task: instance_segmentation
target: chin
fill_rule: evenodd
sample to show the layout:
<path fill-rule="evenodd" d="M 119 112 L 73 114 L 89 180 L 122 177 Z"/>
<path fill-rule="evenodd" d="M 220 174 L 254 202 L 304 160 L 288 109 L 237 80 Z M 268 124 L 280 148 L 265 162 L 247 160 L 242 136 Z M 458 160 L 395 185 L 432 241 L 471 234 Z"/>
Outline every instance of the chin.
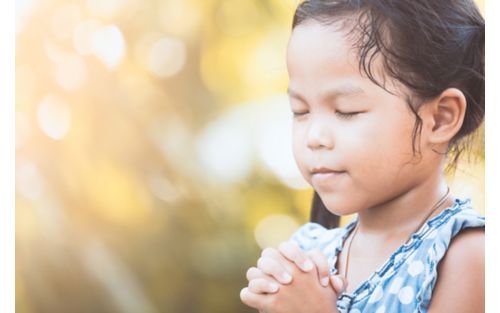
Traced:
<path fill-rule="evenodd" d="M 328 210 L 330 212 L 338 216 L 344 216 L 353 214 L 358 212 L 359 208 L 353 201 L 343 197 L 334 196 L 328 195 L 330 196 L 322 196 L 320 193 L 320 197 L 323 203 Z"/>

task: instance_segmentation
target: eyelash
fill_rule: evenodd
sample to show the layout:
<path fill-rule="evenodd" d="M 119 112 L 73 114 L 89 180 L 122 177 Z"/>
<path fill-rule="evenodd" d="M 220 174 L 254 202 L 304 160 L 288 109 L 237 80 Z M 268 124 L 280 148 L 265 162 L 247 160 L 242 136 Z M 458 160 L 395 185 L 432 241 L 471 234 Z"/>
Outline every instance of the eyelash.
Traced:
<path fill-rule="evenodd" d="M 345 119 L 349 119 L 357 115 L 362 112 L 344 112 L 336 111 L 335 114 L 340 118 Z M 304 115 L 308 113 L 309 112 L 301 112 L 303 113 L 297 112 L 292 112 L 294 117 L 299 117 Z"/>
<path fill-rule="evenodd" d="M 345 112 L 347 113 L 339 112 L 337 110 L 336 114 L 341 118 L 345 119 L 349 119 L 359 114 L 361 112 Z"/>

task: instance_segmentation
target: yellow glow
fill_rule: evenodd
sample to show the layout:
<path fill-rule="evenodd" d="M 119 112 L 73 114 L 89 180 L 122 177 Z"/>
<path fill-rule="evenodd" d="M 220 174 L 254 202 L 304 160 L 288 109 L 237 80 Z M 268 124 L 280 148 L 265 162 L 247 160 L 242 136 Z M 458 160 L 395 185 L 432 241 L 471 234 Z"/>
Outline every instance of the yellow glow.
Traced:
<path fill-rule="evenodd" d="M 265 188 L 255 188 L 251 189 L 245 190 L 242 200 L 245 206 L 245 214 L 244 219 L 249 228 L 253 229 L 258 223 L 260 221 L 272 213 L 279 214 L 285 214 L 289 212 L 289 204 L 288 199 Z"/>
<path fill-rule="evenodd" d="M 485 1 L 483 0 L 475 0 L 475 1 L 479 8 L 483 16 L 484 16 L 485 12 Z"/>
<path fill-rule="evenodd" d="M 485 187 L 484 174 L 485 171 L 484 162 L 479 162 L 467 164 L 466 162 L 461 162 L 459 165 L 454 175 L 449 177 L 450 187 L 452 194 L 461 198 L 471 198 L 471 203 L 473 208 L 482 214 L 484 214 L 484 191 Z"/>
<path fill-rule="evenodd" d="M 139 182 L 133 174 L 109 160 L 101 159 L 84 175 L 83 187 L 89 202 L 87 208 L 92 211 L 97 215 L 109 222 L 128 225 L 139 224 L 145 223 L 149 219 L 151 211 L 151 205 L 149 195 L 144 185 Z"/>
<path fill-rule="evenodd" d="M 75 28 L 73 32 L 73 45 L 77 52 L 82 55 L 88 55 L 93 53 L 93 48 L 92 41 L 93 35 L 101 26 L 101 22 L 94 20 L 86 20 L 79 23 Z"/>
<path fill-rule="evenodd" d="M 32 126 L 29 120 L 29 119 L 25 113 L 18 111 L 16 111 L 15 122 L 15 127 L 16 131 L 15 142 L 16 149 L 21 148 L 30 138 L 32 131 Z"/>
<path fill-rule="evenodd" d="M 129 1 L 127 0 L 87 0 L 87 7 L 91 14 L 95 16 L 107 18 L 111 18 L 117 15 Z"/>
<path fill-rule="evenodd" d="M 313 189 L 311 188 L 306 188 L 308 189 L 297 190 L 293 192 L 293 202 L 295 207 L 299 209 L 300 213 L 301 220 L 305 220 L 303 221 L 309 220 L 310 212 L 313 196 Z"/>
<path fill-rule="evenodd" d="M 74 91 L 80 88 L 86 79 L 87 77 L 87 68 L 84 59 L 77 55 L 71 55 L 71 54 L 63 57 L 56 62 L 54 72 L 57 83 L 64 89 L 68 91 Z"/>
<path fill-rule="evenodd" d="M 257 33 L 251 33 L 243 39 L 236 37 L 228 37 L 215 40 L 209 43 L 203 52 L 200 67 L 200 72 L 203 82 L 208 89 L 214 93 L 223 97 L 232 102 L 240 102 L 245 100 L 241 96 L 242 88 L 245 84 L 244 76 L 241 74 L 246 66 L 243 60 L 247 60 L 252 53 L 255 46 L 260 42 L 261 34 Z"/>
<path fill-rule="evenodd" d="M 31 66 L 27 64 L 21 64 L 16 67 L 16 87 L 16 97 L 17 109 L 26 107 L 31 105 L 35 100 L 36 95 L 39 89 L 38 84 L 37 78 Z"/>
<path fill-rule="evenodd" d="M 299 226 L 299 225 L 291 216 L 282 214 L 273 214 L 275 215 L 270 215 L 261 220 L 256 226 L 254 231 L 255 239 L 259 247 L 263 249 L 267 247 L 276 247 L 282 242 L 287 240 L 291 235 Z"/>
<path fill-rule="evenodd" d="M 204 8 L 192 0 L 177 1 L 179 2 L 169 1 L 162 1 L 161 6 L 158 12 L 159 20 L 160 24 L 167 33 L 176 35 L 185 38 L 192 36 L 198 28 L 201 22 L 203 13 L 202 10 Z M 178 27 L 178 25 L 183 25 L 182 27 Z"/>
<path fill-rule="evenodd" d="M 53 14 L 51 20 L 51 28 L 54 35 L 59 39 L 65 40 L 66 39 L 71 39 L 74 29 L 78 23 L 81 19 L 83 14 L 80 5 L 73 3 L 69 3 L 57 8 Z"/>

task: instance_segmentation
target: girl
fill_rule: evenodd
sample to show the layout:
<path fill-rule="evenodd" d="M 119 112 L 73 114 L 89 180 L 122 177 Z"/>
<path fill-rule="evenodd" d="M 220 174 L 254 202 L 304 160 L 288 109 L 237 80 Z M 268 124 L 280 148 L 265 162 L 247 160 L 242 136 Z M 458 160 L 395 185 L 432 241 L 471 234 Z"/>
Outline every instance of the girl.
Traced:
<path fill-rule="evenodd" d="M 484 218 L 471 208 L 469 199 L 459 199 L 451 196 L 444 177 L 446 160 L 453 170 L 461 152 L 470 148 L 470 136 L 481 124 L 484 117 L 484 20 L 471 0 L 305 0 L 296 9 L 287 54 L 290 104 L 293 112 L 293 153 L 301 173 L 315 191 L 311 221 L 298 229 L 291 238 L 276 249 L 265 248 L 256 266 L 247 271 L 248 285 L 239 295 L 244 303 L 263 312 L 280 313 L 319 312 L 484 312 Z M 336 228 L 335 217 L 357 213 L 352 222 L 342 228 Z"/>

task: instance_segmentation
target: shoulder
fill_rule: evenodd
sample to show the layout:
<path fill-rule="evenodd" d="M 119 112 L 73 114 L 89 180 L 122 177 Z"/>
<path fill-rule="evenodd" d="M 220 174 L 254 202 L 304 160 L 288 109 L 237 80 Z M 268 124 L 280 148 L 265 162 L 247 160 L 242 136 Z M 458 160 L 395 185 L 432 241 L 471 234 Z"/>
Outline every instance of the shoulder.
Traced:
<path fill-rule="evenodd" d="M 479 228 L 467 228 L 462 230 L 452 239 L 445 255 L 439 264 L 437 268 L 438 275 L 429 308 L 429 312 L 484 312 L 484 292 L 485 240 L 484 228 Z"/>
<path fill-rule="evenodd" d="M 441 277 L 452 273 L 455 277 L 458 270 L 468 270 L 463 274 L 465 278 L 467 275 L 474 276 L 482 269 L 484 270 L 485 258 L 485 234 L 483 226 L 478 228 L 468 228 L 461 230 L 451 241 L 449 247 L 442 261 L 438 266 L 437 270 Z"/>
<path fill-rule="evenodd" d="M 448 254 L 456 254 L 459 256 L 466 257 L 470 255 L 470 252 L 484 252 L 484 248 L 485 234 L 484 227 L 477 227 L 475 228 L 468 228 L 464 229 L 453 238 L 451 242 L 450 246 L 448 250 Z M 476 259 L 475 257 L 471 259 Z"/>

